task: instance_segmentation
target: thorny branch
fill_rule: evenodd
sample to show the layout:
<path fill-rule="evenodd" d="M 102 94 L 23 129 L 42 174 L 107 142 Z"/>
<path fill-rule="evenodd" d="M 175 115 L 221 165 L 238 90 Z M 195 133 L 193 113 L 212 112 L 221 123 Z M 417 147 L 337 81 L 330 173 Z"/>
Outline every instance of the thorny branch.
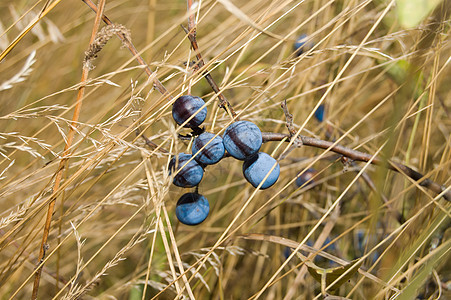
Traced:
<path fill-rule="evenodd" d="M 289 112 L 287 108 L 286 100 L 284 100 L 281 104 L 281 106 L 285 115 L 286 119 L 286 126 L 289 132 L 291 138 L 296 135 L 297 130 L 295 128 L 293 124 L 293 115 L 290 113 Z M 297 137 L 296 137 L 293 143 L 294 146 L 298 147 L 302 146 L 302 140 Z"/>
<path fill-rule="evenodd" d="M 326 150 L 330 148 L 330 151 L 337 153 L 356 161 L 366 162 L 370 161 L 373 155 L 362 152 L 339 145 L 334 145 L 334 142 L 326 141 L 320 139 L 299 135 L 298 138 L 300 138 L 304 146 L 310 146 Z M 446 188 L 428 178 L 424 178 L 422 174 L 405 165 L 390 161 L 386 161 L 380 157 L 376 157 L 372 160 L 372 164 L 381 166 L 385 166 L 391 170 L 404 174 L 416 181 L 419 181 L 419 184 L 429 189 L 438 194 L 442 193 Z M 263 142 L 276 141 L 280 141 L 284 140 L 289 142 L 291 138 L 289 134 L 266 132 L 262 132 Z M 451 191 L 446 191 L 443 196 L 446 200 L 451 201 Z"/>
<path fill-rule="evenodd" d="M 295 141 L 293 143 L 293 147 L 300 147 L 303 145 L 302 141 L 300 137 L 295 135 L 297 131 L 293 123 L 293 117 L 291 113 L 289 113 L 285 99 L 281 104 L 281 106 L 285 115 L 286 121 L 286 125 L 288 129 L 291 138 L 295 137 Z M 405 219 L 397 210 L 393 209 L 389 203 L 387 198 L 381 193 L 380 194 L 383 201 L 387 206 L 390 212 L 393 216 L 400 224 L 404 223 Z M 370 189 L 377 193 L 376 189 L 373 182 L 371 180 L 368 175 L 364 172 L 362 175 L 363 180 L 366 182 Z M 341 160 L 345 166 L 345 169 L 349 165 L 355 165 L 354 161 L 346 156 L 341 156 Z M 284 153 L 285 157 L 288 153 Z"/>

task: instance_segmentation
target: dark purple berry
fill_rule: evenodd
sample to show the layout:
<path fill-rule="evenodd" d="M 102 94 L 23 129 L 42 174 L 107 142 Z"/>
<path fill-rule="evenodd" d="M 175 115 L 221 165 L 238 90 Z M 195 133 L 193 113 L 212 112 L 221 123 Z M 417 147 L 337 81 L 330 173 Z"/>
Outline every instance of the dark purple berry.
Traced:
<path fill-rule="evenodd" d="M 175 121 L 179 125 L 181 125 L 192 116 L 195 115 L 185 126 L 191 128 L 196 128 L 203 123 L 206 118 L 207 112 L 207 108 L 205 107 L 201 109 L 205 104 L 204 100 L 199 97 L 189 95 L 185 95 L 180 97 L 174 102 L 172 110 L 172 115 Z"/>
<path fill-rule="evenodd" d="M 263 152 L 259 152 L 259 153 L 246 160 L 243 165 L 243 172 L 244 176 L 254 187 L 258 187 L 258 186 L 264 179 L 269 172 L 269 175 L 264 182 L 261 187 L 261 189 L 265 189 L 271 186 L 278 180 L 280 173 L 280 166 L 274 158 L 267 154 Z M 276 165 L 273 169 L 274 163 Z"/>
<path fill-rule="evenodd" d="M 225 151 L 222 138 L 219 136 L 215 136 L 215 134 L 207 132 L 204 132 L 195 138 L 192 147 L 192 153 L 196 161 L 203 164 L 209 165 L 214 164 L 218 162 L 223 158 Z M 205 146 L 205 148 L 201 148 Z"/>
<path fill-rule="evenodd" d="M 309 37 L 305 34 L 301 34 L 296 40 L 293 46 L 296 55 L 299 56 L 314 46 L 313 42 L 308 42 Z"/>
<path fill-rule="evenodd" d="M 178 171 L 178 173 L 174 176 L 173 183 L 177 186 L 186 188 L 191 187 L 197 186 L 201 182 L 203 175 L 204 171 L 202 167 L 193 159 L 187 165 L 186 162 L 193 157 L 192 155 L 183 153 L 178 154 L 178 165 L 175 157 L 172 158 L 169 165 L 170 173 Z"/>
<path fill-rule="evenodd" d="M 207 217 L 209 213 L 209 203 L 207 199 L 202 195 L 195 193 L 186 193 L 179 199 L 176 205 L 176 216 L 180 222 L 186 225 L 197 225 L 204 221 Z"/>
<path fill-rule="evenodd" d="M 257 125 L 251 122 L 247 121 L 237 121 L 228 126 L 224 133 L 223 140 L 224 146 L 231 156 L 235 158 L 240 160 L 244 160 L 250 157 L 258 152 L 262 144 L 262 135 L 260 130 Z"/>
<path fill-rule="evenodd" d="M 312 178 L 316 176 L 317 172 L 315 169 L 311 168 L 309 168 L 302 174 L 297 178 L 296 179 L 296 185 L 299 187 L 310 185 L 314 183 L 314 181 Z"/>
<path fill-rule="evenodd" d="M 321 104 L 314 113 L 314 115 L 319 122 L 323 122 L 324 118 L 325 108 L 324 104 Z"/>

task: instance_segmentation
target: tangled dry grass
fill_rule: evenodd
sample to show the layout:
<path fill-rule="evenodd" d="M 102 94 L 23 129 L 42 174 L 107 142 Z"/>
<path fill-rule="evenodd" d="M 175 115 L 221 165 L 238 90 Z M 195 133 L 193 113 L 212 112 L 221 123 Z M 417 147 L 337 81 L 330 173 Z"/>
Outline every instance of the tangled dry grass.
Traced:
<path fill-rule="evenodd" d="M 451 80 L 450 1 L 444 0 L 417 24 L 406 29 L 398 15 L 403 1 L 305 0 L 199 1 L 107 0 L 104 12 L 114 25 L 95 28 L 96 14 L 82 1 L 54 1 L 0 2 L 0 270 L 0 293 L 2 298 L 29 298 L 34 288 L 40 299 L 107 299 L 195 298 L 200 299 L 445 299 L 450 296 L 449 234 L 450 203 L 442 196 L 450 192 L 451 137 L 450 132 Z M 194 228 L 179 224 L 174 214 L 176 201 L 186 190 L 172 186 L 167 164 L 173 154 L 189 151 L 191 141 L 179 137 L 190 132 L 174 124 L 170 112 L 173 99 L 188 93 L 202 97 L 208 103 L 207 130 L 219 134 L 232 122 L 232 115 L 258 124 L 262 131 L 288 134 L 286 115 L 280 106 L 284 100 L 293 118 L 290 132 L 331 142 L 409 167 L 442 186 L 443 192 L 436 193 L 420 182 L 384 166 L 352 161 L 324 149 L 277 141 L 264 143 L 263 150 L 279 160 L 282 175 L 270 190 L 255 190 L 242 176 L 241 163 L 229 157 L 208 168 L 198 190 L 211 201 L 208 220 Z M 319 171 L 312 184 L 297 187 L 293 181 L 309 167 Z M 313 44 L 297 57 L 292 45 L 300 33 L 306 33 Z M 50 215 L 49 237 L 41 244 L 50 202 L 56 204 Z M 326 105 L 326 118 L 321 123 L 313 115 L 320 104 Z M 199 50 L 194 52 L 189 39 L 194 23 Z M 204 76 L 209 73 L 219 88 L 220 99 Z M 217 106 L 225 98 L 231 108 Z M 39 289 L 33 281 L 40 270 Z"/>

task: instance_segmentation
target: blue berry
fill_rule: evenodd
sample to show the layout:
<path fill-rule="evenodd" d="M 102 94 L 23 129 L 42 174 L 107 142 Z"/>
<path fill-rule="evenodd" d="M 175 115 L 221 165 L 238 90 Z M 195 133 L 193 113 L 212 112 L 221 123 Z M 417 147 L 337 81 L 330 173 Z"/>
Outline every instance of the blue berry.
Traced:
<path fill-rule="evenodd" d="M 174 177 L 173 182 L 176 186 L 188 188 L 186 187 L 192 187 L 196 186 L 201 182 L 203 175 L 204 171 L 202 167 L 195 160 L 191 160 L 186 166 L 184 166 L 187 161 L 193 156 L 189 154 L 181 153 L 178 156 L 178 163 L 176 167 L 176 157 L 172 158 L 169 165 L 170 173 L 175 172 L 175 170 L 180 170 Z"/>
<path fill-rule="evenodd" d="M 192 147 L 192 153 L 196 161 L 203 164 L 210 165 L 214 164 L 218 162 L 223 158 L 225 151 L 223 140 L 220 136 L 215 136 L 215 134 L 207 132 L 204 132 L 195 138 Z M 207 144 L 208 144 L 203 150 L 199 150 Z"/>
<path fill-rule="evenodd" d="M 314 261 L 316 264 L 333 267 L 336 267 L 336 263 L 334 261 L 327 259 L 320 255 L 316 255 L 318 256 L 315 256 Z M 324 251 L 328 253 L 332 253 L 336 251 L 337 250 L 336 245 L 335 243 L 330 245 L 324 249 L 322 249 L 325 245 L 329 244 L 331 241 L 330 237 L 327 237 L 322 246 L 319 247 L 318 250 L 321 249 L 321 251 Z M 309 239 L 306 243 L 306 245 L 310 247 L 314 247 L 314 243 L 313 241 Z"/>
<path fill-rule="evenodd" d="M 179 199 L 176 205 L 176 216 L 180 222 L 186 225 L 197 225 L 203 222 L 207 217 L 209 213 L 209 203 L 207 199 L 202 195 L 195 193 L 186 193 Z"/>
<path fill-rule="evenodd" d="M 259 152 L 259 153 L 246 160 L 243 165 L 243 173 L 245 178 L 255 187 L 259 185 L 270 171 L 274 164 L 276 165 L 264 182 L 261 187 L 261 189 L 265 189 L 271 186 L 278 180 L 280 173 L 280 166 L 274 158 L 267 154 L 263 152 Z"/>
<path fill-rule="evenodd" d="M 325 107 L 324 104 L 321 104 L 314 113 L 314 115 L 319 122 L 323 122 L 324 118 Z"/>
<path fill-rule="evenodd" d="M 299 56 L 309 49 L 313 47 L 313 42 L 307 42 L 308 38 L 309 37 L 305 34 L 301 34 L 296 40 L 294 44 L 294 50 L 296 51 L 296 55 Z"/>
<path fill-rule="evenodd" d="M 337 250 L 336 245 L 336 243 L 334 243 L 330 245 L 323 250 L 330 252 Z M 330 237 L 327 237 L 323 245 L 323 246 L 328 244 L 332 241 Z"/>
<path fill-rule="evenodd" d="M 260 130 L 257 125 L 251 122 L 247 121 L 237 121 L 228 126 L 224 133 L 223 140 L 224 146 L 231 156 L 235 158 L 240 160 L 244 160 L 250 157 L 258 152 L 262 144 L 262 135 Z"/>
<path fill-rule="evenodd" d="M 204 100 L 199 97 L 189 95 L 185 95 L 180 97 L 174 102 L 172 110 L 172 115 L 175 121 L 179 125 L 181 125 L 193 115 L 195 115 L 184 127 L 195 128 L 202 124 L 206 118 L 207 113 L 207 109 L 205 106 L 202 110 L 201 107 L 205 104 Z"/>
<path fill-rule="evenodd" d="M 287 258 L 288 260 L 288 258 L 291 254 L 292 253 L 292 249 L 289 247 L 287 246 L 284 248 L 283 255 L 286 261 Z"/>
<path fill-rule="evenodd" d="M 309 168 L 301 175 L 297 178 L 296 179 L 296 184 L 298 187 L 310 185 L 314 183 L 314 180 L 311 179 L 315 176 L 316 176 L 317 173 L 315 169 L 311 168 Z"/>

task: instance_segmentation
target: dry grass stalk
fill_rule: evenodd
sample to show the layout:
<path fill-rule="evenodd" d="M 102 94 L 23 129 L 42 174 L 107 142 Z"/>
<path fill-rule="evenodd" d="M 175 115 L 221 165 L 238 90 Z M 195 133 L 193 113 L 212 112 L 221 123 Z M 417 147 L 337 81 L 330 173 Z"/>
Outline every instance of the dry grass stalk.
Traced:
<path fill-rule="evenodd" d="M 91 30 L 94 14 L 83 8 L 84 2 L 47 2 L 41 10 L 47 17 L 34 14 L 36 3 L 19 7 L 13 21 L 9 10 L 0 13 L 6 32 L 0 32 L 5 79 L 14 78 L 34 49 L 40 57 L 31 67 L 34 72 L 21 83 L 0 92 L 0 208 L 0 289 L 4 297 L 29 298 L 38 257 L 36 247 L 46 250 L 38 293 L 69 299 L 80 297 L 139 299 L 164 298 L 283 298 L 330 299 L 330 283 L 316 281 L 304 268 L 307 261 L 324 270 L 357 260 L 361 265 L 337 291 L 339 299 L 365 299 L 374 294 L 378 300 L 408 294 L 434 299 L 448 292 L 444 281 L 444 263 L 449 246 L 449 198 L 451 150 L 449 135 L 449 89 L 445 89 L 449 70 L 449 16 L 441 6 L 419 25 L 410 29 L 400 28 L 394 8 L 373 0 L 359 1 L 310 0 L 302 1 L 269 0 L 240 3 L 206 1 L 181 3 L 150 0 L 145 2 L 110 3 L 102 20 L 107 24 L 86 52 L 80 36 Z M 278 182 L 269 190 L 257 191 L 242 178 L 241 163 L 227 157 L 217 165 L 206 168 L 204 178 L 197 190 L 210 200 L 210 216 L 198 227 L 185 226 L 176 221 L 175 204 L 184 191 L 172 185 L 167 166 L 172 154 L 190 151 L 192 140 L 187 129 L 173 124 L 170 107 L 175 97 L 188 92 L 206 99 L 208 111 L 204 129 L 219 135 L 236 118 L 253 121 L 263 130 L 265 141 L 262 150 L 278 158 L 282 170 Z M 49 226 L 47 243 L 40 245 L 46 207 L 59 198 Z M 300 56 L 295 55 L 292 44 L 300 33 L 307 33 L 312 44 Z M 80 82 L 80 61 L 85 56 L 84 70 L 102 49 L 93 71 Z M 316 177 L 299 189 L 294 182 L 310 168 L 316 168 Z M 75 120 L 71 115 L 81 102 L 74 103 L 74 91 L 83 91 L 83 113 Z M 327 105 L 322 123 L 313 116 L 319 104 Z M 113 20 L 125 25 L 134 37 L 133 44 L 127 31 L 114 29 Z M 92 1 L 83 0 L 99 16 L 103 15 Z M 132 54 L 118 50 L 122 43 Z M 279 104 L 286 99 L 285 112 Z"/>
<path fill-rule="evenodd" d="M 80 114 L 83 96 L 84 96 L 84 88 L 82 85 L 78 92 L 74 114 L 72 120 L 72 125 L 70 128 L 68 136 L 63 154 L 63 158 L 60 163 L 56 176 L 53 191 L 58 190 L 63 173 L 64 167 L 68 158 L 68 156 L 74 136 L 74 130 Z M 43 236 L 39 252 L 39 265 L 35 275 L 35 278 L 33 288 L 32 299 L 37 299 L 40 280 L 43 264 L 43 260 L 45 256 L 45 248 L 48 248 L 47 241 L 56 199 L 52 199 L 49 205 L 45 222 Z M 99 5 L 100 8 L 95 20 L 90 41 L 90 46 L 94 43 L 98 30 L 105 5 L 105 0 L 100 0 Z M 81 83 L 85 82 L 88 76 L 89 68 L 85 65 L 83 68 Z"/>
<path fill-rule="evenodd" d="M 30 55 L 27 58 L 22 68 L 11 78 L 5 81 L 0 84 L 0 91 L 6 90 L 12 88 L 14 84 L 25 81 L 28 76 L 30 75 L 33 70 L 32 66 L 36 61 L 35 57 L 36 55 L 36 51 L 32 51 Z"/>

